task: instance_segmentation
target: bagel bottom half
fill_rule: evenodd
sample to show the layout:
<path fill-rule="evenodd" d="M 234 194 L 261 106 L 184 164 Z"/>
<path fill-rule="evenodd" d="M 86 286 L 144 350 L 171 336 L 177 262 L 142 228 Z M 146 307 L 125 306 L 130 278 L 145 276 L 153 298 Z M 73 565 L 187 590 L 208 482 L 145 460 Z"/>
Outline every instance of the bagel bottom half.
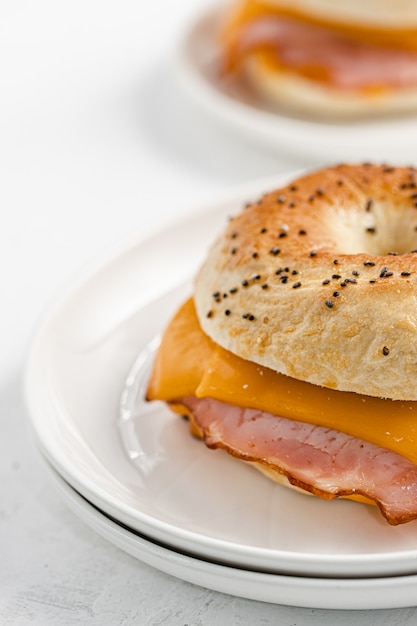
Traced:
<path fill-rule="evenodd" d="M 242 61 L 241 72 L 249 86 L 261 101 L 274 110 L 281 110 L 292 114 L 313 115 L 325 120 L 353 119 L 378 115 L 385 116 L 410 113 L 417 110 L 417 87 L 410 87 L 362 90 L 342 90 L 324 82 L 314 81 L 310 79 L 283 67 L 278 69 L 275 63 L 271 62 L 264 51 L 249 57 Z"/>

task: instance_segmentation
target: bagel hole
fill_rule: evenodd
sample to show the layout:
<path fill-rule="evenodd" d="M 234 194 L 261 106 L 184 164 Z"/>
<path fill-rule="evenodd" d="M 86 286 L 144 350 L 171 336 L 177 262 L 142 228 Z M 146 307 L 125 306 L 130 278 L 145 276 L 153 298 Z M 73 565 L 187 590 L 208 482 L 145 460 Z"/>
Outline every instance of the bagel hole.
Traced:
<path fill-rule="evenodd" d="M 339 213 L 336 235 L 341 247 L 340 252 L 347 254 L 366 254 L 370 256 L 382 256 L 392 253 L 405 254 L 417 249 L 417 209 L 402 208 L 388 203 L 374 203 L 372 212 L 360 212 L 353 210 L 344 210 Z"/>

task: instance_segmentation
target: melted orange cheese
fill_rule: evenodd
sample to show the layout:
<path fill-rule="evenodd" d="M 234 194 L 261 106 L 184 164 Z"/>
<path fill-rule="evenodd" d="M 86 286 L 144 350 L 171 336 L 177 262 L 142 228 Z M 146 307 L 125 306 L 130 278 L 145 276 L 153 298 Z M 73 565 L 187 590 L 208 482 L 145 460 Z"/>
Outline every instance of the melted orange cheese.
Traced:
<path fill-rule="evenodd" d="M 174 317 L 165 332 L 155 360 L 147 391 L 147 399 L 174 402 L 184 396 L 210 397 L 238 406 L 255 408 L 277 415 L 337 430 L 392 450 L 417 463 L 417 402 L 392 401 L 324 388 L 290 378 L 236 356 L 217 345 L 201 331 L 196 314 L 193 299 L 188 299 Z"/>

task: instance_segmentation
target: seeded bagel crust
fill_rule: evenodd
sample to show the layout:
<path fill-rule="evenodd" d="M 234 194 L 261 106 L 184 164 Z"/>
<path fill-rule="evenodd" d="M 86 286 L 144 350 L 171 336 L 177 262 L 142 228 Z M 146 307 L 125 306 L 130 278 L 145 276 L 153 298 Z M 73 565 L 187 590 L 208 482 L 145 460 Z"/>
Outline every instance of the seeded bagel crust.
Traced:
<path fill-rule="evenodd" d="M 211 249 L 196 278 L 194 299 L 201 327 L 215 342 L 238 356 L 300 380 L 326 387 L 396 400 L 417 400 L 417 169 L 363 164 L 332 167 L 306 175 L 281 188 L 265 194 L 232 219 Z"/>

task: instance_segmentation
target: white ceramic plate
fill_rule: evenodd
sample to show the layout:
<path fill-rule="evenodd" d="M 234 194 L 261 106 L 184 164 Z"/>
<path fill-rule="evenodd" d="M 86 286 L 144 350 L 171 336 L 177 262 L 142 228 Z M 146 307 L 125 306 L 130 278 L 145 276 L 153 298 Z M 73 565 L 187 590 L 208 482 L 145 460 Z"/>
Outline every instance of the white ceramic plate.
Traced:
<path fill-rule="evenodd" d="M 31 419 L 43 452 L 55 468 L 77 491 L 107 514 L 152 539 L 204 559 L 263 572 L 309 576 L 363 578 L 417 573 L 417 522 L 390 528 L 375 508 L 344 501 L 327 502 L 292 492 L 263 478 L 257 471 L 219 451 L 211 451 L 189 436 L 187 426 L 160 403 L 144 404 L 139 394 L 149 360 L 148 345 L 161 330 L 180 302 L 190 293 L 189 274 L 199 263 L 212 239 L 229 215 L 239 210 L 246 200 L 254 199 L 268 187 L 264 180 L 235 193 L 234 197 L 164 231 L 149 240 L 135 242 L 107 256 L 79 277 L 50 312 L 33 342 L 26 373 L 26 395 Z M 144 361 L 137 374 L 128 376 L 139 355 Z M 120 405 L 129 412 L 119 418 Z"/>
<path fill-rule="evenodd" d="M 302 607 L 333 609 L 378 609 L 407 607 L 415 604 L 416 575 L 380 578 L 356 579 L 319 578 L 297 577 L 255 572 L 212 563 L 169 549 L 162 545 L 157 544 L 113 520 L 86 500 L 58 475 L 55 471 L 50 471 L 61 494 L 72 511 L 91 528 L 103 537 L 132 556 L 164 572 L 191 583 L 217 591 L 264 602 Z"/>
<path fill-rule="evenodd" d="M 413 116 L 346 122 L 327 122 L 292 116 L 285 112 L 272 111 L 243 85 L 237 82 L 226 85 L 219 81 L 216 71 L 218 52 L 215 41 L 219 10 L 205 14 L 193 24 L 184 40 L 178 56 L 178 77 L 189 96 L 212 116 L 233 130 L 281 154 L 286 152 L 301 158 L 302 162 L 359 161 L 369 160 L 395 162 L 409 164 L 415 163 L 416 155 L 414 140 L 417 130 L 417 117 Z"/>

